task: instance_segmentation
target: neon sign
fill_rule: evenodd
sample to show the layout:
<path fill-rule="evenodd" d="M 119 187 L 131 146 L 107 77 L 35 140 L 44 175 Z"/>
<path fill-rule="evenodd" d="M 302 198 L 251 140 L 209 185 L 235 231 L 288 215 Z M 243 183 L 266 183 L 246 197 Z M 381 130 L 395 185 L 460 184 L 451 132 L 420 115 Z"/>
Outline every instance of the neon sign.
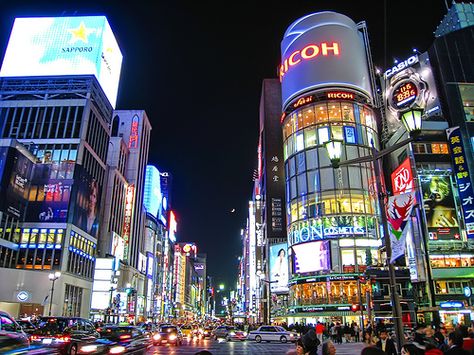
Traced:
<path fill-rule="evenodd" d="M 131 148 L 138 148 L 138 133 L 139 121 L 139 117 L 136 115 L 134 115 L 132 119 L 130 134 L 129 139 L 128 147 Z"/>
<path fill-rule="evenodd" d="M 341 92 L 337 91 L 339 92 L 328 92 L 327 94 L 327 98 L 330 99 L 349 99 L 353 100 L 355 97 L 353 93 L 345 92 Z"/>
<path fill-rule="evenodd" d="M 311 226 L 303 227 L 299 229 L 295 229 L 290 232 L 288 237 L 289 245 L 291 246 L 297 244 L 313 241 L 320 240 L 327 238 L 343 235 L 365 235 L 367 230 L 363 227 L 350 226 L 328 227 L 323 228 L 323 226 Z"/>
<path fill-rule="evenodd" d="M 125 243 L 124 250 L 124 260 L 128 260 L 128 248 L 130 236 L 131 224 L 131 220 L 133 207 L 134 193 L 134 184 L 130 184 L 127 188 L 125 199 L 125 204 L 124 219 L 122 235 Z"/>
<path fill-rule="evenodd" d="M 340 46 L 338 42 L 334 42 L 330 44 L 324 42 L 319 45 L 315 44 L 307 44 L 304 48 L 300 50 L 296 50 L 290 54 L 288 58 L 286 58 L 280 66 L 279 75 L 281 81 L 283 76 L 288 72 L 290 68 L 303 62 L 303 61 L 310 60 L 319 56 L 320 54 L 324 56 L 329 56 L 331 51 L 334 56 L 340 56 Z"/>
<path fill-rule="evenodd" d="M 384 74 L 384 78 L 387 79 L 389 78 L 398 72 L 402 70 L 411 66 L 419 61 L 418 56 L 414 55 L 403 61 L 394 66 L 390 69 L 386 70 Z"/>
<path fill-rule="evenodd" d="M 176 242 L 177 223 L 175 216 L 173 211 L 170 211 L 169 226 L 169 238 L 173 243 Z"/>

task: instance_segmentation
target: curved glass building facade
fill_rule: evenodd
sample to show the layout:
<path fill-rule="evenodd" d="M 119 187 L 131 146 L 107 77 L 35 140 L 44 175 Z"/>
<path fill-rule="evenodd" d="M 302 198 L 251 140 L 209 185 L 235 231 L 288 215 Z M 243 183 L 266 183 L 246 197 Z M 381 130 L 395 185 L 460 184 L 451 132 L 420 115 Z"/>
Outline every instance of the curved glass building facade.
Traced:
<path fill-rule="evenodd" d="M 378 204 L 372 163 L 359 163 L 333 168 L 324 144 L 331 140 L 343 141 L 341 162 L 371 155 L 371 147 L 379 148 L 376 114 L 372 107 L 372 89 L 364 42 L 356 24 L 346 16 L 332 12 L 323 12 L 306 16 L 294 22 L 286 31 L 282 44 L 282 65 L 280 69 L 280 78 L 282 86 L 283 106 L 282 123 L 284 146 L 289 269 L 288 323 L 342 322 L 361 321 L 358 305 L 366 304 L 366 295 L 371 292 L 371 288 L 360 275 L 364 273 L 367 267 L 381 263 L 379 251 L 380 245 L 378 215 Z"/>

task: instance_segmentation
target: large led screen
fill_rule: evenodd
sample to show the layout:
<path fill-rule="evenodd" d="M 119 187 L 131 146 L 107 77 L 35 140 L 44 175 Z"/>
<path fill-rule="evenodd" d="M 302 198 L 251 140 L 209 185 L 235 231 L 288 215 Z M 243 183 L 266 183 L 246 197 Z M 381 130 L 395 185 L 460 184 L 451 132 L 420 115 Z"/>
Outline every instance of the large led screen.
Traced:
<path fill-rule="evenodd" d="M 288 291 L 288 277 L 289 269 L 288 260 L 287 243 L 280 243 L 278 244 L 270 245 L 270 272 L 271 292 L 284 292 Z"/>
<path fill-rule="evenodd" d="M 335 12 L 326 11 L 308 15 L 299 19 L 289 26 L 281 43 L 281 63 L 279 69 L 279 74 L 282 87 L 282 101 L 284 109 L 297 96 L 309 91 L 330 86 L 342 86 L 348 88 L 354 88 L 372 98 L 372 92 L 368 67 L 368 62 L 361 32 L 357 28 L 356 23 L 346 16 Z"/>
<path fill-rule="evenodd" d="M 19 18 L 15 20 L 0 72 L 0 76 L 6 77 L 27 76 L 82 75 L 95 75 L 112 106 L 115 107 L 122 62 L 122 55 L 118 44 L 106 18 L 102 16 L 88 16 L 84 17 Z"/>
<path fill-rule="evenodd" d="M 305 243 L 292 246 L 292 253 L 291 257 L 292 261 L 293 273 L 298 274 L 314 272 L 319 271 L 330 270 L 331 266 L 330 257 L 330 246 L 329 241 L 316 241 L 314 242 Z"/>

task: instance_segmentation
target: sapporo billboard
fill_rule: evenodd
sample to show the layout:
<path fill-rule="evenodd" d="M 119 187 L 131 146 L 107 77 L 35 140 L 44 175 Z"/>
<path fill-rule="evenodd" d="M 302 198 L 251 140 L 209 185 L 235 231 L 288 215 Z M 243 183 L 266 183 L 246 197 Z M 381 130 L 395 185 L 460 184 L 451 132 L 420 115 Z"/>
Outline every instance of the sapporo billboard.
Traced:
<path fill-rule="evenodd" d="M 105 16 L 79 16 L 77 17 L 56 17 L 16 18 L 13 26 L 2 66 L 0 70 L 0 76 L 6 77 L 27 76 L 80 75 L 95 75 L 112 106 L 115 107 L 122 63 L 122 55 L 116 39 Z"/>
<path fill-rule="evenodd" d="M 442 175 L 419 175 L 423 200 L 424 209 L 426 217 L 428 232 L 429 240 L 461 240 L 458 220 L 450 176 Z"/>
<path fill-rule="evenodd" d="M 291 24 L 285 33 L 281 45 L 281 63 L 279 67 L 279 75 L 282 86 L 282 103 L 284 111 L 291 101 L 298 96 L 308 91 L 330 86 L 342 86 L 346 88 L 352 88 L 364 93 L 371 98 L 372 94 L 367 58 L 362 34 L 357 28 L 356 23 L 346 16 L 335 12 L 326 11 L 308 15 L 297 20 Z"/>

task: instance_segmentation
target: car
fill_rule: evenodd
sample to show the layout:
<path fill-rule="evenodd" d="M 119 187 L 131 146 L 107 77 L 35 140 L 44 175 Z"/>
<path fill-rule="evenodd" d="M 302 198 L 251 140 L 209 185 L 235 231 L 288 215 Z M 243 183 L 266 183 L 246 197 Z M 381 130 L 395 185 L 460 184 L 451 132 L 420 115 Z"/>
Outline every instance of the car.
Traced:
<path fill-rule="evenodd" d="M 190 325 L 184 325 L 180 327 L 181 332 L 184 338 L 192 338 L 193 334 L 193 327 Z"/>
<path fill-rule="evenodd" d="M 247 333 L 244 331 L 240 330 L 233 326 L 226 325 L 222 325 L 213 330 L 213 335 L 214 339 L 223 338 L 228 341 L 234 340 L 238 340 L 245 341 L 247 337 Z"/>
<path fill-rule="evenodd" d="M 78 349 L 78 354 L 144 354 L 151 345 L 150 338 L 146 336 L 146 335 L 140 327 L 130 326 L 108 325 L 100 328 L 100 338 L 92 342 L 81 345 Z"/>
<path fill-rule="evenodd" d="M 210 327 L 204 327 L 202 333 L 203 338 L 210 337 L 211 337 L 212 333 L 212 328 Z"/>
<path fill-rule="evenodd" d="M 182 345 L 183 339 L 183 335 L 179 327 L 172 325 L 160 325 L 158 332 L 153 335 L 153 345 L 166 345 L 168 344 L 178 346 Z"/>
<path fill-rule="evenodd" d="M 254 340 L 259 343 L 262 341 L 268 341 L 266 342 L 274 341 L 278 341 L 282 343 L 292 342 L 296 342 L 299 337 L 298 333 L 294 332 L 288 331 L 282 327 L 278 326 L 264 325 L 265 326 L 260 326 L 257 330 L 249 332 L 247 339 Z"/>
<path fill-rule="evenodd" d="M 16 354 L 27 353 L 30 343 L 27 335 L 22 328 L 14 319 L 9 313 L 0 310 L 0 354 L 9 353 Z"/>
<path fill-rule="evenodd" d="M 25 333 L 29 336 L 35 331 L 37 327 L 30 321 L 26 319 L 20 319 L 16 321 L 22 328 Z"/>
<path fill-rule="evenodd" d="M 77 353 L 79 348 L 88 343 L 94 342 L 100 336 L 93 324 L 89 320 L 77 317 L 58 317 L 48 316 L 48 317 L 38 317 L 38 326 L 30 336 L 30 343 L 36 345 L 42 345 L 43 347 L 52 349 L 51 351 L 56 350 L 62 354 L 67 355 Z"/>

